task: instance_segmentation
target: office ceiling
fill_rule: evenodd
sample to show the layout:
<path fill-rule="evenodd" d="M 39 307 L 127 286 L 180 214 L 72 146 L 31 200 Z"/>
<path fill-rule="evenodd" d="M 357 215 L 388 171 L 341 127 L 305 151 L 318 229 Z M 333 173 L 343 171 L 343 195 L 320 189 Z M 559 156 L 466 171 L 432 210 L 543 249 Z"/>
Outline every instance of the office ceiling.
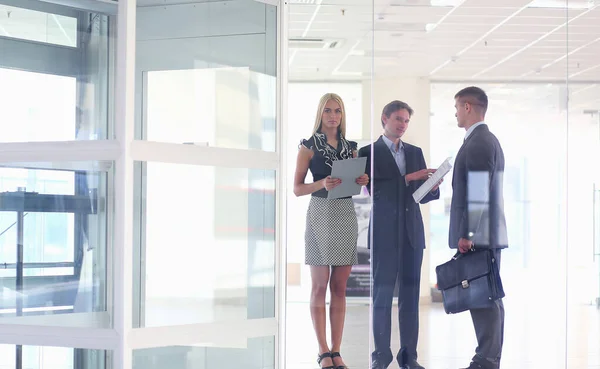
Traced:
<path fill-rule="evenodd" d="M 376 76 L 428 76 L 437 81 L 564 81 L 567 77 L 574 82 L 600 82 L 600 1 L 578 0 L 565 0 L 316 0 L 290 0 L 289 29 L 289 80 L 359 80 L 371 77 L 373 69 Z"/>
<path fill-rule="evenodd" d="M 571 102 L 585 101 L 589 104 L 579 104 L 583 109 L 587 106 L 600 107 L 600 0 L 289 0 L 288 42 L 289 48 L 289 81 L 355 81 L 372 78 L 373 70 L 378 77 L 424 76 L 439 82 L 457 82 L 456 88 L 470 82 L 564 82 L 567 78 L 576 85 L 572 87 Z M 0 36 L 13 36 L 70 46 L 75 42 L 76 24 L 67 17 L 50 15 L 0 5 Z M 138 6 L 148 6 L 202 2 L 207 0 L 138 0 Z"/>

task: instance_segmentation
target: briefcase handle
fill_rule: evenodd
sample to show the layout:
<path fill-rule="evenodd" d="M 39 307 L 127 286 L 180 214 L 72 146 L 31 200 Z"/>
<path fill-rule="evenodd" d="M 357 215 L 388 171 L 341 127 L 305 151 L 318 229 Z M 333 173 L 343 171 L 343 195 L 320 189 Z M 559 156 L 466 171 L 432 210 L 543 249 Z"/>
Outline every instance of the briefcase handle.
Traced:
<path fill-rule="evenodd" d="M 457 260 L 458 258 L 463 256 L 465 254 L 463 254 L 459 251 L 457 251 L 455 255 L 452 258 L 452 260 Z M 473 243 L 473 245 L 469 251 L 470 252 L 475 252 L 476 250 Z"/>

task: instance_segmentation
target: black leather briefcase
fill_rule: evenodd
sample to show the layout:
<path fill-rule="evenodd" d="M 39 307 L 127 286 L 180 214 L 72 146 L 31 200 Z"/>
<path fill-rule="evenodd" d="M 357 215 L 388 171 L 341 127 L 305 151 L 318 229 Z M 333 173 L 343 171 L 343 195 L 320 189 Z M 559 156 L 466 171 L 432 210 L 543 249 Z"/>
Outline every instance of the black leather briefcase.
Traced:
<path fill-rule="evenodd" d="M 494 301 L 505 296 L 499 272 L 499 268 L 492 249 L 481 249 L 463 254 L 458 253 L 449 261 L 436 267 L 437 281 L 438 288 L 442 293 L 444 309 L 448 315 L 474 309 L 490 307 Z"/>

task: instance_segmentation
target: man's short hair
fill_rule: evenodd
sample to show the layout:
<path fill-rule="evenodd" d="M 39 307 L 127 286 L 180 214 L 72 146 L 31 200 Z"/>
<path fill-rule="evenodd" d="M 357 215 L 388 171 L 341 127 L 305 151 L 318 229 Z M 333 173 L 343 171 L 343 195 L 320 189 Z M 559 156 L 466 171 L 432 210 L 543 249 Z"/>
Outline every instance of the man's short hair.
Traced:
<path fill-rule="evenodd" d="M 396 100 L 393 101 L 389 103 L 383 108 L 382 115 L 384 115 L 388 118 L 395 112 L 402 110 L 407 110 L 409 114 L 410 117 L 412 117 L 414 110 L 406 103 L 402 101 Z M 384 126 L 384 123 L 382 118 L 382 126 Z"/>
<path fill-rule="evenodd" d="M 455 99 L 459 99 L 463 102 L 467 102 L 473 105 L 476 105 L 481 107 L 485 115 L 488 107 L 488 97 L 484 90 L 478 87 L 472 86 L 463 89 L 455 95 Z"/>

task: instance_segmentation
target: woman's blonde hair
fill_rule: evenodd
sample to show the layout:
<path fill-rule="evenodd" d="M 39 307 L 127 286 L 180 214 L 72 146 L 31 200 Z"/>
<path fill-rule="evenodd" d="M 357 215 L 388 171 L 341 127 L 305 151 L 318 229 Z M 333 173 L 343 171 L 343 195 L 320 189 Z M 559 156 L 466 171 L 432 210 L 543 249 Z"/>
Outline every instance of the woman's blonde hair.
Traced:
<path fill-rule="evenodd" d="M 338 130 L 341 136 L 345 138 L 346 130 L 346 117 L 344 104 L 340 96 L 336 94 L 332 93 L 327 93 L 321 97 L 318 107 L 314 126 L 313 131 L 313 135 L 319 131 L 320 131 L 322 124 L 322 116 L 326 105 L 329 100 L 333 100 L 339 104 L 342 111 L 342 115 L 340 123 Z"/>

